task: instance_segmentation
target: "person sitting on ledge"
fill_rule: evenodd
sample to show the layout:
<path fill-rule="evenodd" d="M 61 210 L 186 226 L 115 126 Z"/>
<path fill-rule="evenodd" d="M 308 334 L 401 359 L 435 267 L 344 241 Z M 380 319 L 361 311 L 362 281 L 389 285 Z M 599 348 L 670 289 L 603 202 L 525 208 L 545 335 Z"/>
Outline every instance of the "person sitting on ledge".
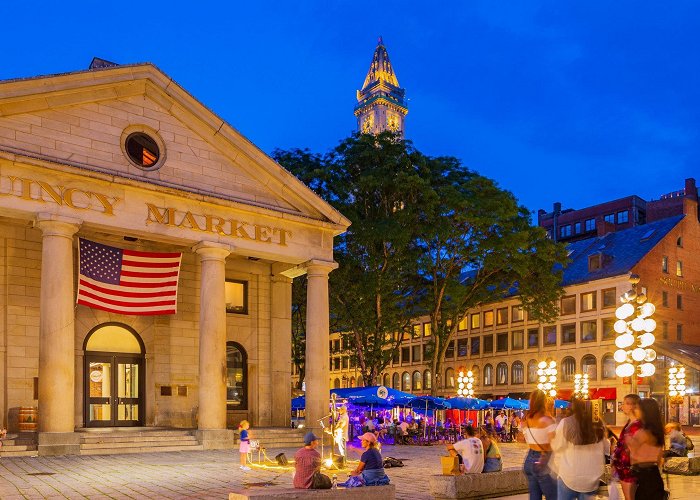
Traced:
<path fill-rule="evenodd" d="M 356 469 L 350 472 L 350 476 L 346 482 L 338 485 L 343 486 L 359 486 L 363 484 L 365 486 L 376 486 L 389 484 L 390 481 L 384 470 L 381 454 L 377 448 L 377 437 L 372 433 L 364 433 L 360 438 L 362 448 L 365 450 Z M 352 478 L 357 476 L 361 477 L 360 485 L 356 481 Z"/>
<path fill-rule="evenodd" d="M 499 447 L 495 440 L 483 428 L 480 433 L 480 437 L 485 453 L 484 467 L 482 472 L 487 473 L 501 471 L 502 469 L 502 459 Z"/>
<path fill-rule="evenodd" d="M 463 459 L 463 472 L 468 473 L 481 473 L 484 468 L 484 449 L 481 440 L 475 436 L 475 429 L 471 426 L 467 426 L 465 431 L 467 435 L 467 438 L 459 441 L 447 447 L 448 452 L 454 451 Z"/>
<path fill-rule="evenodd" d="M 318 446 L 319 438 L 309 431 L 304 438 L 304 447 L 297 451 L 294 457 L 295 463 L 295 472 L 293 480 L 293 484 L 295 488 L 306 489 L 330 489 L 332 485 L 330 478 L 320 472 L 322 458 L 320 454 L 315 448 Z"/>

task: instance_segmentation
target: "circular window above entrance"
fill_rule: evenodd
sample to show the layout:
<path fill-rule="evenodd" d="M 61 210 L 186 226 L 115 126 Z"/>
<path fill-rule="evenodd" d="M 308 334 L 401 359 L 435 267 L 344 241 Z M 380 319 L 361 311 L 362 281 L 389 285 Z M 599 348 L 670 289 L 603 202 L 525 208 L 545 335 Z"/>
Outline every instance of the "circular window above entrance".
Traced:
<path fill-rule="evenodd" d="M 165 144 L 155 131 L 146 126 L 134 125 L 123 130 L 121 144 L 123 152 L 131 164 L 143 170 L 150 171 L 160 168 L 164 162 L 165 158 Z"/>

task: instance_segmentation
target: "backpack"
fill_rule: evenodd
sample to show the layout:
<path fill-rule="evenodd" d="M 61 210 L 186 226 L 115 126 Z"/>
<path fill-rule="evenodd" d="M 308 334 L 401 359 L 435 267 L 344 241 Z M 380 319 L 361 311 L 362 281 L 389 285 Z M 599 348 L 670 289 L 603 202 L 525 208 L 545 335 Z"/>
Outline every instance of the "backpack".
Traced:
<path fill-rule="evenodd" d="M 694 444 L 691 438 L 687 436 L 685 436 L 685 440 L 686 448 L 689 452 L 690 451 L 694 450 Z"/>
<path fill-rule="evenodd" d="M 392 457 L 385 457 L 383 461 L 383 467 L 386 468 L 399 467 L 403 467 L 404 465 L 402 461 L 402 460 Z"/>

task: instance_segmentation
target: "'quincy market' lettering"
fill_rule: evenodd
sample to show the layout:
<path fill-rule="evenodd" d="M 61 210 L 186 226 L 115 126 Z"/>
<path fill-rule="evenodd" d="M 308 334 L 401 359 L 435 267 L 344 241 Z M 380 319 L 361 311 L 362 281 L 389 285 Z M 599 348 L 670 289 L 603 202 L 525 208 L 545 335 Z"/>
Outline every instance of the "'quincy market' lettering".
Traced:
<path fill-rule="evenodd" d="M 147 224 L 153 223 L 175 227 L 211 233 L 265 243 L 273 243 L 283 246 L 287 246 L 287 238 L 292 236 L 291 231 L 264 225 L 253 224 L 208 214 L 195 214 L 189 211 L 185 212 L 170 208 L 161 208 L 146 202 L 148 211 L 146 220 Z"/>
<path fill-rule="evenodd" d="M 45 203 L 52 203 L 78 210 L 94 210 L 113 216 L 115 205 L 119 202 L 120 198 L 82 189 L 50 184 L 46 182 L 17 176 L 0 176 L 0 197 L 7 196 L 17 197 L 24 200 Z"/>

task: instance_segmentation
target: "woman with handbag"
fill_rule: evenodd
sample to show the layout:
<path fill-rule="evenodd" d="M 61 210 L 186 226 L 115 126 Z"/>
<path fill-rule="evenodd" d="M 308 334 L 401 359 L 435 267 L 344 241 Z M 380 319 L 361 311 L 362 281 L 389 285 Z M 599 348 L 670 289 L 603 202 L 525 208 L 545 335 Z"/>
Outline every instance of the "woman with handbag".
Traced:
<path fill-rule="evenodd" d="M 637 410 L 640 400 L 639 396 L 635 394 L 629 394 L 623 399 L 622 410 L 628 418 L 627 422 L 620 433 L 616 446 L 611 455 L 611 463 L 615 478 L 619 480 L 625 500 L 630 500 L 634 498 L 632 490 L 636 482 L 635 472 L 631 468 L 631 464 L 628 443 L 636 433 L 643 426 L 637 417 Z M 614 484 L 609 487 L 615 487 Z"/>
<path fill-rule="evenodd" d="M 552 449 L 550 443 L 551 437 L 557 427 L 547 408 L 547 396 L 542 390 L 536 390 L 531 393 L 529 406 L 522 432 L 529 449 L 524 462 L 524 472 L 528 481 L 529 500 L 541 500 L 542 496 L 547 500 L 557 500 L 557 485 L 551 473 L 549 465 Z"/>
<path fill-rule="evenodd" d="M 661 415 L 658 403 L 654 399 L 648 398 L 640 401 L 637 412 L 637 416 L 642 425 L 640 430 L 629 440 L 629 446 L 632 469 L 636 475 L 637 481 L 633 496 L 634 500 L 660 500 L 666 498 L 663 480 L 660 473 L 660 468 L 664 442 L 664 432 Z"/>
<path fill-rule="evenodd" d="M 605 458 L 604 433 L 604 428 L 601 422 L 594 422 L 590 403 L 576 398 L 571 401 L 571 416 L 562 419 L 557 427 L 551 446 L 558 462 L 558 500 L 586 500 L 594 498 L 604 471 Z"/>

